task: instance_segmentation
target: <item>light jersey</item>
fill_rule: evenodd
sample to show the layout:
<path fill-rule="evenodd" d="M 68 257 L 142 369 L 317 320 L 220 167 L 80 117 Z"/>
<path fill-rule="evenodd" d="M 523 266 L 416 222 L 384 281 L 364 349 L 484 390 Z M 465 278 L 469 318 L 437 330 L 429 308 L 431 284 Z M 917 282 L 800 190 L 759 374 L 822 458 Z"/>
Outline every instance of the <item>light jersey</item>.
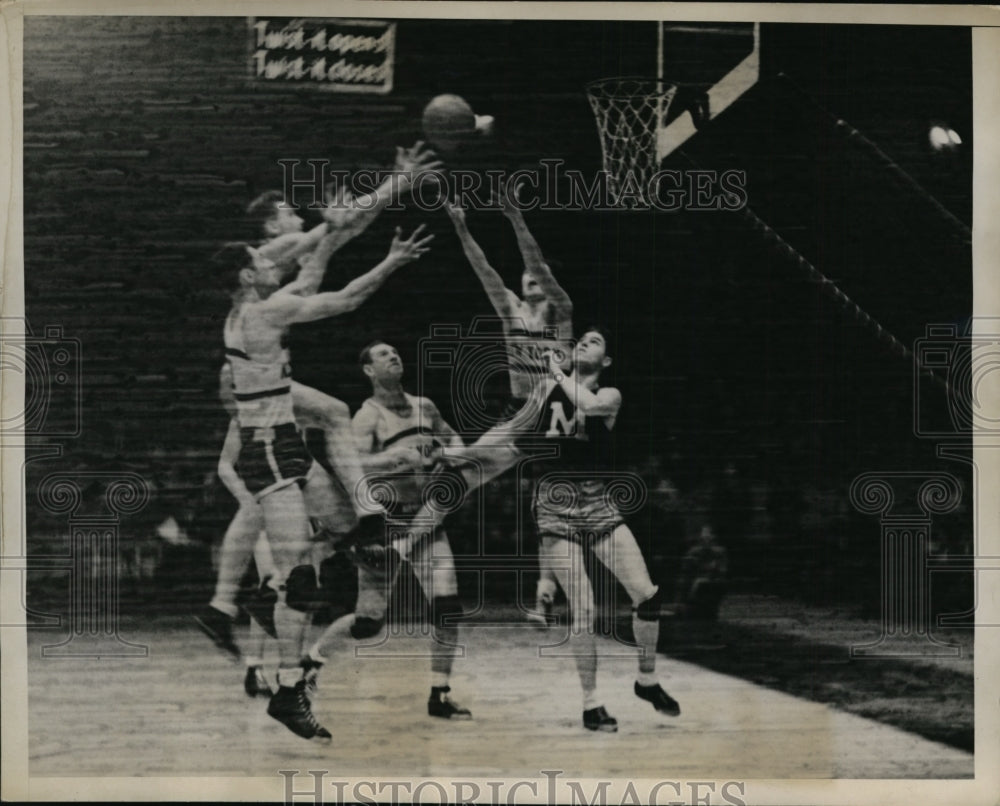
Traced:
<path fill-rule="evenodd" d="M 547 473 L 564 471 L 572 476 L 573 481 L 579 480 L 576 475 L 592 472 L 599 474 L 614 470 L 615 462 L 612 430 L 607 427 L 604 416 L 588 417 L 574 407 L 562 387 L 553 383 L 536 425 L 534 445 L 557 448 L 558 452 L 556 456 L 531 463 L 537 478 Z"/>
<path fill-rule="evenodd" d="M 243 428 L 264 428 L 295 422 L 291 389 L 291 371 L 288 351 L 283 345 L 271 360 L 261 361 L 250 357 L 246 350 L 243 330 L 245 322 L 245 306 L 232 309 L 226 320 L 224 327 L 225 354 L 232 371 L 233 392 L 239 425 Z"/>
<path fill-rule="evenodd" d="M 557 338 L 551 338 L 550 334 L 555 330 L 554 326 L 541 327 L 528 329 L 520 322 L 505 333 L 512 398 L 523 400 L 530 398 L 537 383 L 549 374 L 549 361 L 545 353 L 557 350 L 566 350 L 565 341 Z"/>
<path fill-rule="evenodd" d="M 371 451 L 376 454 L 398 446 L 420 449 L 425 458 L 425 467 L 420 470 L 407 470 L 396 473 L 379 475 L 376 484 L 383 483 L 392 487 L 394 505 L 390 507 L 390 515 L 400 516 L 415 513 L 423 503 L 422 494 L 427 483 L 431 477 L 436 463 L 431 457 L 435 450 L 444 445 L 431 429 L 431 419 L 422 405 L 423 399 L 404 393 L 410 409 L 406 417 L 370 398 L 361 405 L 368 408 L 377 414 Z"/>

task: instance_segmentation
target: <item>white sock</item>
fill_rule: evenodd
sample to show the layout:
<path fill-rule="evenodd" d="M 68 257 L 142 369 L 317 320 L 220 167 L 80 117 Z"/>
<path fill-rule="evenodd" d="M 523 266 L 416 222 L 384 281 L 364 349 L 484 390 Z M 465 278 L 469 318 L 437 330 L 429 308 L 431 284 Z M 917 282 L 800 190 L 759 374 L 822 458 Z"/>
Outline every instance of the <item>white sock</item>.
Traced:
<path fill-rule="evenodd" d="M 263 665 L 263 661 L 261 657 L 250 655 L 245 655 L 245 664 L 247 668 L 254 667 L 259 667 Z"/>
<path fill-rule="evenodd" d="M 449 686 L 449 676 L 446 674 L 438 672 L 432 672 L 431 679 L 431 686 L 439 688 Z"/>
<path fill-rule="evenodd" d="M 655 685 L 659 682 L 655 672 L 644 672 L 640 671 L 638 674 L 636 679 L 639 685 L 647 687 Z"/>
<path fill-rule="evenodd" d="M 597 696 L 596 691 L 584 692 L 583 703 L 583 710 L 591 710 L 600 706 L 602 703 L 601 699 Z"/>

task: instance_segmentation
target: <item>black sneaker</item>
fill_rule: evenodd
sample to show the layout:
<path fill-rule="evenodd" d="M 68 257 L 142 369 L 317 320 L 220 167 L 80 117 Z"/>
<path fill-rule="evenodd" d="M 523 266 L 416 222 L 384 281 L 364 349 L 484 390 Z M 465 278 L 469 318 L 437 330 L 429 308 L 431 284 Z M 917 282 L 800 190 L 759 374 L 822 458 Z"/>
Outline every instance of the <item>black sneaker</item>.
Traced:
<path fill-rule="evenodd" d="M 316 739 L 322 741 L 330 741 L 332 737 L 329 731 L 319 724 L 312 712 L 306 690 L 306 682 L 302 679 L 293 687 L 279 685 L 278 691 L 271 697 L 267 710 L 268 715 L 279 721 L 295 734 L 306 739 Z"/>
<path fill-rule="evenodd" d="M 274 616 L 274 609 L 278 596 L 277 592 L 269 585 L 266 578 L 247 598 L 243 605 L 243 609 L 273 638 L 277 638 Z"/>
<path fill-rule="evenodd" d="M 583 713 L 583 724 L 585 728 L 592 731 L 611 732 L 617 732 L 618 726 L 616 719 L 609 715 L 603 705 L 592 709 L 585 710 Z"/>
<path fill-rule="evenodd" d="M 678 716 L 681 712 L 679 704 L 663 690 L 659 683 L 649 686 L 642 686 L 636 681 L 634 687 L 634 692 L 638 697 L 651 703 L 658 712 L 671 716 Z"/>
<path fill-rule="evenodd" d="M 211 606 L 206 606 L 202 611 L 193 617 L 200 630 L 212 640 L 216 647 L 229 655 L 234 660 L 238 661 L 241 657 L 240 648 L 236 645 L 233 635 L 233 619 L 221 611 Z"/>
<path fill-rule="evenodd" d="M 458 720 L 471 720 L 472 716 L 470 711 L 451 700 L 448 696 L 449 686 L 442 687 L 432 687 L 430 697 L 428 701 L 428 714 L 435 717 Z"/>
<path fill-rule="evenodd" d="M 260 666 L 251 666 L 247 668 L 244 684 L 246 694 L 250 697 L 269 697 L 273 696 L 273 692 L 263 674 Z"/>
<path fill-rule="evenodd" d="M 300 666 L 303 670 L 303 680 L 305 681 L 307 690 L 310 695 L 315 694 L 318 688 L 318 676 L 319 672 L 324 666 L 323 662 L 315 660 L 309 656 L 304 656 L 300 662 Z"/>

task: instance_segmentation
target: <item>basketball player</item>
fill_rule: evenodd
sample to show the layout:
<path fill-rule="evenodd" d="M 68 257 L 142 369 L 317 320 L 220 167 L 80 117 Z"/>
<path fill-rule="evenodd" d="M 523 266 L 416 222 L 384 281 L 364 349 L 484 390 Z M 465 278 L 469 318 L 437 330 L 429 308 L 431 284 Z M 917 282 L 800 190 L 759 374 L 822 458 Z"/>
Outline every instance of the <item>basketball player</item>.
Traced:
<path fill-rule="evenodd" d="M 530 430 L 541 409 L 543 381 L 548 369 L 547 354 L 552 351 L 567 351 L 572 337 L 572 301 L 556 280 L 536 241 L 527 226 L 520 209 L 516 203 L 520 188 L 516 188 L 514 201 L 505 196 L 502 202 L 503 213 L 513 227 L 524 263 L 521 281 L 521 296 L 508 288 L 468 229 L 464 210 L 456 204 L 446 204 L 446 210 L 453 223 L 464 252 L 502 323 L 509 364 L 510 396 L 503 421 L 485 434 L 461 455 L 467 458 L 475 457 L 481 473 L 477 479 L 466 478 L 471 487 L 489 480 L 513 466 L 522 456 L 516 444 L 518 436 Z M 556 590 L 555 579 L 544 563 L 540 561 L 540 575 L 536 591 L 536 608 L 528 617 L 543 629 L 550 622 Z"/>
<path fill-rule="evenodd" d="M 298 271 L 294 281 L 284 286 L 284 292 L 307 296 L 318 292 L 329 261 L 309 259 L 323 238 L 329 238 L 330 254 L 364 231 L 387 205 L 411 189 L 420 176 L 436 170 L 441 164 L 420 140 L 410 149 L 398 148 L 392 174 L 371 194 L 355 199 L 342 187 L 323 211 L 326 222 L 303 233 L 303 220 L 292 206 L 285 203 L 282 191 L 267 191 L 248 205 L 248 216 L 259 224 L 263 241 L 259 248 L 263 256 L 276 262 L 283 279 Z M 359 499 L 369 497 L 350 429 L 350 412 L 345 403 L 307 386 L 291 382 L 297 422 L 302 428 L 315 427 L 324 431 L 328 457 L 342 485 L 333 481 L 319 464 L 313 463 L 305 488 L 310 514 L 332 536 L 341 536 L 365 521 Z M 238 659 L 240 654 L 231 632 L 237 612 L 235 600 L 239 582 L 248 565 L 259 528 L 243 533 L 236 530 L 247 525 L 245 513 L 238 513 L 224 538 L 215 596 L 210 604 L 194 617 L 198 626 L 221 650 Z M 232 374 L 226 363 L 220 376 L 220 398 L 232 401 Z M 263 618 L 268 619 L 266 598 L 255 611 Z M 378 528 L 369 523 L 369 532 Z"/>
<path fill-rule="evenodd" d="M 267 712 L 301 737 L 329 740 L 332 736 L 313 716 L 299 663 L 302 638 L 306 627 L 308 604 L 315 598 L 316 572 L 310 561 L 309 527 L 301 485 L 312 463 L 296 425 L 287 352 L 281 344 L 289 325 L 340 315 L 358 308 L 395 270 L 426 253 L 431 236 L 418 241 L 422 226 L 404 241 L 398 229 L 385 260 L 338 291 L 303 297 L 280 288 L 280 273 L 275 263 L 247 244 L 228 244 L 222 253 L 238 271 L 240 286 L 223 332 L 231 368 L 240 429 L 239 467 L 243 481 L 263 511 L 265 529 L 271 544 L 277 573 L 278 601 L 273 609 L 279 649 L 278 690 L 270 700 Z M 336 232 L 323 237 L 310 259 L 325 264 L 336 246 Z"/>
<path fill-rule="evenodd" d="M 354 416 L 353 428 L 366 471 L 390 492 L 390 523 L 405 532 L 422 503 L 427 487 L 443 469 L 442 447 L 460 448 L 463 442 L 429 399 L 406 394 L 402 384 L 403 364 L 395 347 L 377 340 L 364 348 L 360 355 L 361 369 L 371 382 L 373 392 Z M 409 562 L 430 606 L 434 630 L 431 651 L 431 682 L 428 715 L 448 719 L 471 719 L 471 712 L 449 699 L 449 679 L 458 643 L 458 627 L 453 622 L 462 612 L 453 557 L 445 531 L 438 525 L 431 536 L 414 543 L 409 550 Z M 319 638 L 302 663 L 313 679 L 333 648 L 346 645 L 349 637 L 358 640 L 379 637 L 385 626 L 388 592 L 394 581 L 394 573 L 378 574 L 365 567 L 358 568 L 359 592 L 355 612 L 335 621 Z"/>
<path fill-rule="evenodd" d="M 612 433 L 623 398 L 617 388 L 600 386 L 600 373 L 611 364 L 606 333 L 597 328 L 585 329 L 572 354 L 573 369 L 564 373 L 555 354 L 549 355 L 551 377 L 546 383 L 548 394 L 537 427 L 538 436 L 558 449 L 554 459 L 539 460 L 532 506 L 540 538 L 542 555 L 546 557 L 569 601 L 571 622 L 570 637 L 583 691 L 583 726 L 593 731 L 617 731 L 617 721 L 607 713 L 596 690 L 597 656 L 593 629 L 594 597 L 585 566 L 584 550 L 589 547 L 627 590 L 633 604 L 633 629 L 639 649 L 639 672 L 633 692 L 663 714 L 678 716 L 681 708 L 662 688 L 654 675 L 662 595 L 652 582 L 637 542 L 608 494 L 609 475 L 614 469 Z"/>
<path fill-rule="evenodd" d="M 250 217 L 259 221 L 265 241 L 259 247 L 262 255 L 274 261 L 285 276 L 301 267 L 295 280 L 284 288 L 287 292 L 307 296 L 319 290 L 328 262 L 309 259 L 322 238 L 330 238 L 332 253 L 363 232 L 389 204 L 411 189 L 414 182 L 442 165 L 433 152 L 425 149 L 419 140 L 411 149 L 397 148 L 396 160 L 391 173 L 373 193 L 355 199 L 345 187 L 338 188 L 323 211 L 326 222 L 306 232 L 302 231 L 303 221 L 294 208 L 285 201 L 281 191 L 269 191 L 256 199 L 247 207 Z M 297 383 L 292 390 L 300 425 L 322 428 L 326 439 L 327 457 L 338 479 L 348 493 L 358 519 L 366 515 L 361 502 L 371 499 L 352 438 L 349 407 L 342 402 L 309 387 Z"/>

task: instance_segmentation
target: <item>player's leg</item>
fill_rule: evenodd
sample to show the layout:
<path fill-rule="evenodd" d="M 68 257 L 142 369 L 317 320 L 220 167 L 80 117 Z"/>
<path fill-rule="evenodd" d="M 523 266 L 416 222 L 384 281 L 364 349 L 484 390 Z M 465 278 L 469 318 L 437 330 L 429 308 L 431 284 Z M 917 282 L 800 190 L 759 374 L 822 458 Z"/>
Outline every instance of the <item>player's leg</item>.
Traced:
<path fill-rule="evenodd" d="M 257 505 L 239 507 L 222 540 L 219 557 L 219 566 L 214 594 L 210 604 L 194 617 L 199 627 L 219 648 L 238 659 L 241 653 L 235 642 L 232 629 L 238 610 L 236 603 L 240 582 L 246 572 L 253 553 L 254 543 L 263 525 L 263 512 Z"/>
<path fill-rule="evenodd" d="M 385 640 L 386 635 L 385 628 L 388 591 L 390 582 L 383 573 L 365 566 L 359 566 L 351 570 L 357 575 L 358 594 L 353 612 L 340 617 L 326 627 L 304 655 L 301 661 L 308 683 L 313 686 L 320 671 L 329 660 L 339 653 L 352 652 L 356 643 L 377 644 Z M 324 579 L 324 585 L 332 584 Z"/>
<path fill-rule="evenodd" d="M 633 604 L 632 626 L 636 642 L 640 649 L 638 674 L 634 688 L 636 695 L 652 703 L 656 710 L 672 716 L 680 715 L 680 708 L 676 701 L 663 690 L 656 676 L 656 651 L 659 635 L 659 624 L 663 602 L 659 589 L 652 581 L 635 537 L 627 525 L 619 524 L 605 537 L 595 542 L 593 549 L 596 556 L 615 576 L 626 590 Z"/>
<path fill-rule="evenodd" d="M 348 495 L 363 531 L 380 541 L 384 539 L 384 512 L 370 493 L 367 479 L 354 441 L 349 407 L 344 403 L 316 390 L 293 381 L 291 385 L 296 419 L 303 426 L 313 425 L 322 429 L 325 434 L 327 457 Z"/>
<path fill-rule="evenodd" d="M 273 692 L 263 672 L 263 658 L 266 641 L 268 635 L 264 628 L 255 620 L 251 618 L 247 643 L 244 653 L 246 672 L 244 680 L 244 690 L 249 697 L 272 697 Z"/>
<path fill-rule="evenodd" d="M 491 430 L 473 445 L 457 449 L 447 448 L 444 455 L 465 462 L 454 467 L 462 476 L 466 496 L 516 465 L 524 456 L 511 441 L 501 441 Z M 449 513 L 425 503 L 409 523 L 407 537 L 393 542 L 402 557 L 407 557 L 416 543 L 428 541 L 432 532 L 439 527 Z"/>
<path fill-rule="evenodd" d="M 248 639 L 244 654 L 246 669 L 244 688 L 248 696 L 272 696 L 273 692 L 263 672 L 263 656 L 268 635 L 268 631 L 255 614 L 251 611 Z M 264 531 L 259 534 L 253 550 L 253 557 L 259 579 L 259 585 L 276 594 L 269 584 L 275 576 L 275 568 L 270 546 Z M 271 629 L 273 633 L 273 598 L 271 598 L 270 613 L 263 614 L 266 620 L 269 616 Z"/>
<path fill-rule="evenodd" d="M 553 614 L 557 589 L 557 584 L 554 573 L 547 563 L 539 545 L 537 559 L 539 574 L 536 586 L 535 608 L 527 613 L 527 620 L 540 630 L 546 630 L 554 621 Z M 538 544 L 537 532 L 532 528 L 536 544 Z"/>
<path fill-rule="evenodd" d="M 583 550 L 579 543 L 547 535 L 543 530 L 541 541 L 541 552 L 567 596 L 570 616 L 570 626 L 567 645 L 572 652 L 577 668 L 583 693 L 583 724 L 587 729 L 613 732 L 617 730 L 617 721 L 608 714 L 597 692 L 597 659 L 596 642 L 593 628 L 594 610 L 594 601 L 591 583 L 586 572 Z"/>
<path fill-rule="evenodd" d="M 471 719 L 471 712 L 449 698 L 450 678 L 459 643 L 459 627 L 457 623 L 463 612 L 459 598 L 454 558 L 445 531 L 438 528 L 432 541 L 422 541 L 411 551 L 410 560 L 414 574 L 430 605 L 432 626 L 431 645 L 431 688 L 428 703 L 428 715 L 448 719 Z"/>
<path fill-rule="evenodd" d="M 463 460 L 466 464 L 456 466 L 465 482 L 466 496 L 516 465 L 524 456 L 517 446 L 517 438 L 530 432 L 540 413 L 545 399 L 544 388 L 540 385 L 529 399 L 517 402 L 504 420 L 491 428 L 471 445 L 459 448 L 446 448 L 443 453 L 450 458 Z M 424 505 L 411 521 L 408 541 L 396 544 L 402 556 L 406 556 L 416 541 L 429 539 L 431 532 L 441 524 L 448 513 Z"/>
<path fill-rule="evenodd" d="M 317 462 L 313 462 L 302 488 L 309 517 L 328 534 L 329 539 L 335 542 L 347 535 L 356 527 L 358 520 L 349 496 L 343 484 L 328 473 L 324 467 Z"/>
<path fill-rule="evenodd" d="M 309 704 L 299 655 L 303 635 L 307 628 L 311 609 L 316 600 L 318 587 L 315 569 L 311 563 L 308 523 L 303 495 L 297 484 L 293 483 L 270 491 L 260 499 L 275 565 L 278 596 L 274 609 L 279 655 L 278 690 L 270 701 L 267 712 L 297 734 L 306 738 L 330 739 L 330 733 L 316 721 Z"/>

